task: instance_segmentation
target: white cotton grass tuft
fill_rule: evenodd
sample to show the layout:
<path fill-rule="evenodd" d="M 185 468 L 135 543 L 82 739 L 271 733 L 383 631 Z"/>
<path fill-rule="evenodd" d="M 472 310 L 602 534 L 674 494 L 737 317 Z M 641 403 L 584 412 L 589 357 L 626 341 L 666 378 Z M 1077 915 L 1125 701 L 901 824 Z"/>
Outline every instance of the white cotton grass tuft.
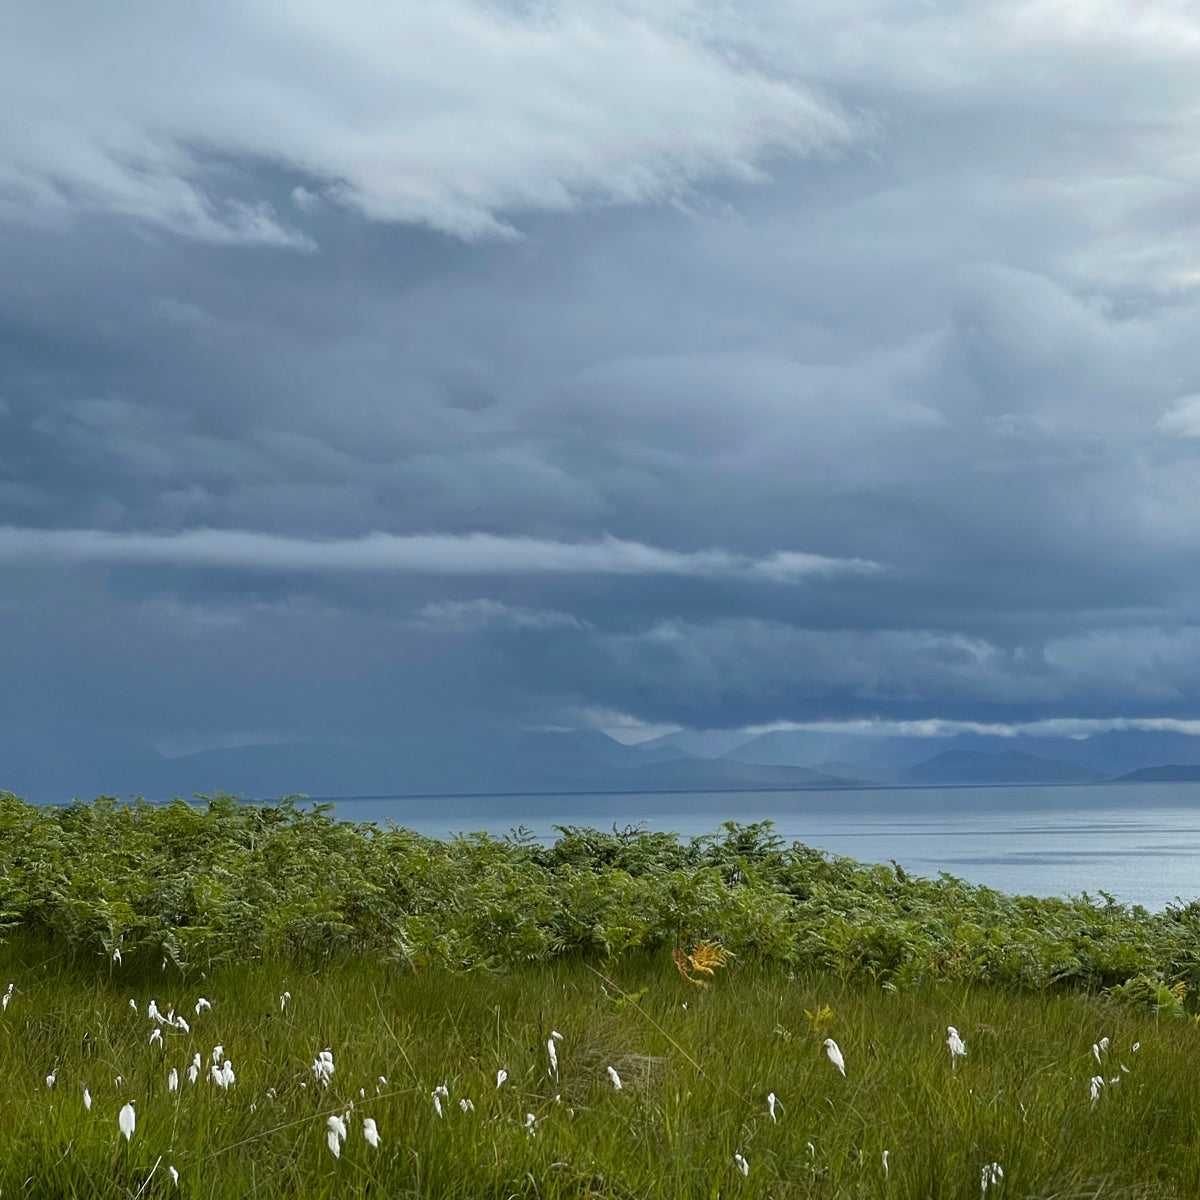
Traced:
<path fill-rule="evenodd" d="M 10 982 L 4 994 L 0 999 L 0 1011 L 6 1011 L 14 992 L 14 984 Z"/>
<path fill-rule="evenodd" d="M 341 1146 L 349 1133 L 344 1119 L 336 1114 L 332 1114 L 327 1119 L 326 1125 L 327 1133 L 327 1144 L 335 1158 L 340 1158 Z"/>
<path fill-rule="evenodd" d="M 1094 1108 L 1100 1095 L 1105 1082 L 1104 1078 L 1099 1075 L 1094 1075 L 1090 1081 L 1090 1087 L 1091 1103 Z"/>
<path fill-rule="evenodd" d="M 92 1106 L 92 1097 L 89 1088 L 85 1085 L 82 1090 L 82 1100 L 85 1110 L 86 1111 L 90 1111 Z"/>
<path fill-rule="evenodd" d="M 377 1078 L 376 1085 L 376 1095 L 380 1094 L 383 1088 L 387 1086 L 388 1081 L 386 1077 L 382 1075 Z"/>
<path fill-rule="evenodd" d="M 236 1078 L 231 1060 L 227 1059 L 220 1064 L 213 1063 L 210 1070 L 210 1078 L 215 1085 L 225 1092 L 235 1082 Z"/>
<path fill-rule="evenodd" d="M 130 998 L 129 1002 L 129 1006 L 132 1011 L 136 1014 L 138 1013 L 138 1006 L 135 998 Z"/>
<path fill-rule="evenodd" d="M 885 1180 L 889 1177 L 890 1167 L 890 1150 L 884 1149 L 881 1156 L 882 1169 Z"/>
<path fill-rule="evenodd" d="M 45 1077 L 45 1084 L 48 1089 L 52 1089 L 56 1086 L 58 1069 L 56 1066 L 53 1071 Z"/>
<path fill-rule="evenodd" d="M 615 1090 L 622 1090 L 623 1084 L 619 1074 L 614 1067 L 610 1065 L 606 1068 L 609 1079 L 612 1083 Z"/>
<path fill-rule="evenodd" d="M 463 1113 L 474 1112 L 475 1110 L 475 1106 L 472 1100 L 468 1098 L 461 1098 L 459 1101 L 460 1108 Z"/>
<path fill-rule="evenodd" d="M 823 1046 L 829 1059 L 836 1069 L 845 1077 L 846 1073 L 844 1057 L 838 1044 L 831 1038 L 826 1038 L 823 1043 Z"/>
<path fill-rule="evenodd" d="M 956 1027 L 952 1026 L 947 1026 L 947 1037 L 946 1044 L 950 1052 L 952 1069 L 956 1068 L 958 1058 L 967 1056 L 967 1048 Z"/>
<path fill-rule="evenodd" d="M 508 1072 L 502 1068 L 497 1071 L 495 1087 L 499 1089 L 508 1078 Z"/>
<path fill-rule="evenodd" d="M 178 1091 L 179 1085 L 179 1073 L 177 1069 L 173 1067 L 169 1070 L 168 1079 L 168 1092 L 174 1092 Z"/>
<path fill-rule="evenodd" d="M 746 1158 L 741 1153 L 735 1153 L 733 1157 L 735 1166 L 739 1170 L 743 1177 L 747 1177 L 749 1172 L 749 1164 Z"/>
<path fill-rule="evenodd" d="M 549 1072 L 554 1078 L 558 1078 L 558 1060 L 555 1036 L 551 1036 L 546 1043 L 550 1066 Z"/>
<path fill-rule="evenodd" d="M 112 962 L 118 966 L 122 964 L 122 956 L 119 947 L 114 947 L 112 954 Z"/>
<path fill-rule="evenodd" d="M 162 1033 L 161 1029 L 156 1027 L 151 1032 L 148 1044 L 153 1045 L 157 1044 L 161 1050 L 163 1043 Z"/>
<path fill-rule="evenodd" d="M 315 1079 L 327 1089 L 336 1070 L 331 1050 L 327 1048 L 319 1052 L 312 1066 L 312 1072 Z"/>
<path fill-rule="evenodd" d="M 380 1144 L 380 1139 L 375 1119 L 368 1117 L 363 1119 L 363 1127 L 362 1129 L 364 1138 L 372 1148 L 378 1148 Z"/>
<path fill-rule="evenodd" d="M 203 1012 L 211 1010 L 212 1006 L 211 1001 L 201 996 L 197 1001 L 194 1008 L 195 1014 L 198 1018 Z"/>
<path fill-rule="evenodd" d="M 168 1172 L 172 1180 L 173 1185 L 178 1189 L 179 1183 L 179 1173 L 174 1165 L 168 1165 Z"/>
<path fill-rule="evenodd" d="M 281 995 L 279 999 L 279 1006 L 280 1012 L 285 1011 L 288 1003 L 291 999 L 291 992 L 285 990 Z"/>
<path fill-rule="evenodd" d="M 773 1123 L 777 1123 L 776 1108 L 777 1102 L 777 1098 L 774 1092 L 768 1092 L 766 1100 L 770 1117 Z"/>
<path fill-rule="evenodd" d="M 986 1193 L 989 1187 L 1000 1183 L 1004 1177 L 1004 1170 L 998 1162 L 992 1162 L 982 1166 L 980 1179 L 981 1193 Z"/>
<path fill-rule="evenodd" d="M 126 1141 L 130 1142 L 136 1126 L 136 1116 L 132 1102 L 127 1102 L 120 1110 L 118 1116 L 118 1124 L 120 1133 L 125 1137 Z"/>
<path fill-rule="evenodd" d="M 443 1117 L 442 1098 L 449 1099 L 448 1087 L 444 1084 L 440 1084 L 431 1093 L 431 1098 L 438 1117 Z"/>

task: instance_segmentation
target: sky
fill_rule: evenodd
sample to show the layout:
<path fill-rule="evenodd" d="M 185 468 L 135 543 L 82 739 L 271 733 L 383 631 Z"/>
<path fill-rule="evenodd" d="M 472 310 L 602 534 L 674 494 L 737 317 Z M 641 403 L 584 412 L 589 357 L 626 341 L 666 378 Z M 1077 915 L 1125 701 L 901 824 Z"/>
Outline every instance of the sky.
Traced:
<path fill-rule="evenodd" d="M 385 739 L 397 730 L 609 728 L 628 738 L 673 728 L 1009 726 L 1088 729 L 1200 719 L 1200 12 L 1184 0 L 738 0 L 341 0 L 215 0 L 198 6 L 18 0 L 0 18 L 0 717 L 9 734 L 136 738 L 170 751 L 288 738 Z"/>

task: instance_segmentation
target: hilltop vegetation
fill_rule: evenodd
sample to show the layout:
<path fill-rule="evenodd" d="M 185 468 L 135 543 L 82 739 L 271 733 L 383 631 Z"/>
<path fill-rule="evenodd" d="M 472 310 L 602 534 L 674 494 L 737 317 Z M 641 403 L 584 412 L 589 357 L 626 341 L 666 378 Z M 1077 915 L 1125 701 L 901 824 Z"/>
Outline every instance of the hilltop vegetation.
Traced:
<path fill-rule="evenodd" d="M 1010 896 L 946 876 L 933 880 L 908 876 L 901 868 L 857 863 L 777 838 L 769 824 L 724 827 L 718 834 L 687 840 L 665 832 L 563 828 L 553 845 L 472 834 L 441 842 L 401 829 L 347 823 L 287 800 L 271 806 L 244 805 L 221 795 L 199 804 L 123 804 L 109 798 L 60 808 L 33 806 L 0 792 L 0 919 L 7 930 L 19 930 L 77 962 L 107 966 L 118 953 L 129 969 L 157 970 L 163 961 L 182 972 L 210 971 L 220 964 L 282 957 L 310 962 L 362 952 L 397 968 L 502 969 L 569 958 L 611 964 L 627 952 L 717 942 L 745 963 L 773 964 L 905 988 L 930 980 L 958 980 L 1034 989 L 1130 987 L 1177 1008 L 1182 993 L 1200 991 L 1200 902 L 1153 914 L 1103 895 L 1065 900 Z"/>

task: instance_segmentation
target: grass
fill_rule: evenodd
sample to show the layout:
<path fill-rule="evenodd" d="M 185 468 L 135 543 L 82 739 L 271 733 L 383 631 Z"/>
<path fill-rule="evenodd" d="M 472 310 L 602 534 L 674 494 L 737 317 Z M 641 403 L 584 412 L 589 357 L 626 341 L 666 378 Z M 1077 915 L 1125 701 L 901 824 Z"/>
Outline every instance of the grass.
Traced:
<path fill-rule="evenodd" d="M 628 955 L 600 970 L 575 957 L 501 972 L 400 971 L 364 954 L 306 969 L 293 960 L 234 963 L 198 979 L 174 968 L 117 967 L 100 974 L 56 953 L 46 939 L 17 935 L 0 948 L 0 990 L 14 982 L 12 1001 L 0 1017 L 0 1195 L 51 1197 L 352 1197 L 737 1197 L 876 1197 L 909 1200 L 978 1197 L 983 1166 L 999 1162 L 1005 1174 L 988 1197 L 1192 1197 L 1200 1193 L 1200 1027 L 1083 993 L 1031 992 L 980 984 L 927 982 L 905 989 L 733 961 L 703 989 L 680 977 L 667 949 Z M 163 1049 L 150 1045 L 149 1000 L 187 1016 L 191 1032 L 168 1029 Z M 216 1044 L 235 1065 L 236 1082 L 225 1092 L 206 1078 Z M 326 1145 L 326 1119 L 351 1109 L 340 1159 Z M 337 1066 L 328 1090 L 311 1073 L 313 1059 L 328 1046 Z M 953 1069 L 944 1039 L 951 1023 L 963 1034 L 969 1054 Z M 118 1133 L 117 1112 L 131 1100 L 138 1124 L 128 1144 Z M 821 1050 L 825 1037 L 835 1037 L 846 1058 L 845 1080 Z M 559 1078 L 550 1076 L 545 1041 L 558 1030 Z M 375 1118 L 383 1144 L 374 1150 L 361 1135 L 364 1116 Z M 189 1085 L 185 1069 L 199 1051 L 206 1074 Z M 450 1094 L 439 1118 L 430 1095 L 442 1083 Z M 1100 1069 L 1091 1048 L 1104 1035 L 1112 1040 Z M 1093 1106 L 1088 1082 L 1101 1069 L 1106 1082 Z M 171 1066 L 183 1076 L 178 1093 L 167 1091 Z M 767 1092 L 778 1096 L 777 1123 L 768 1115 Z M 212 1002 L 211 1012 L 194 1013 L 200 994 Z M 607 1074 L 612 1065 L 625 1084 L 618 1092 Z"/>

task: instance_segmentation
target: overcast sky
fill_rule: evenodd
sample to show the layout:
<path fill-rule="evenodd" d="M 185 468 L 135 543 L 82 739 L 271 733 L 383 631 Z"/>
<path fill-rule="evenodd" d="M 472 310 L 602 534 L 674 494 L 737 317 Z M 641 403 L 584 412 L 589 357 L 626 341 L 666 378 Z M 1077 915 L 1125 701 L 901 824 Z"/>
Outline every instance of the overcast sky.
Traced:
<path fill-rule="evenodd" d="M 17 0 L 0 21 L 0 718 L 9 730 L 116 732 L 176 749 L 273 736 L 382 737 L 400 725 L 697 728 L 860 720 L 1026 723 L 1200 718 L 1200 15 L 1191 0 L 713 0 L 216 0 L 183 8 L 139 1 Z"/>

